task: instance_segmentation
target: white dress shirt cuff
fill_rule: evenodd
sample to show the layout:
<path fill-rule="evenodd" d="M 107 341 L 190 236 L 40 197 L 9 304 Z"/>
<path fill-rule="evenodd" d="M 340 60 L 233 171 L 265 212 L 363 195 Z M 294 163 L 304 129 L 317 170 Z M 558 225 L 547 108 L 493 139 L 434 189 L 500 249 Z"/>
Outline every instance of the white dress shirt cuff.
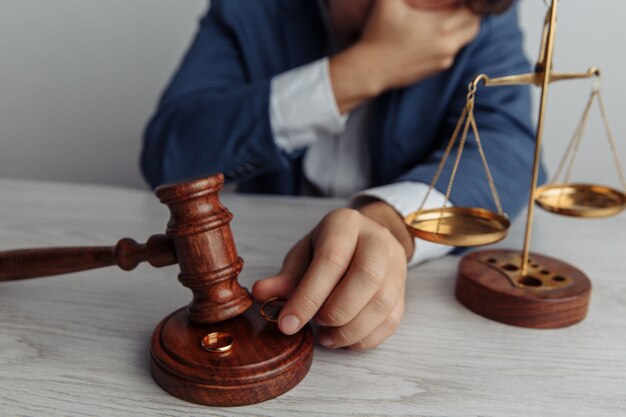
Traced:
<path fill-rule="evenodd" d="M 406 181 L 373 188 L 355 194 L 352 198 L 353 203 L 359 198 L 372 197 L 382 200 L 393 207 L 403 218 L 418 209 L 429 188 L 427 184 L 416 182 Z M 409 267 L 416 265 L 427 260 L 443 256 L 450 252 L 454 248 L 449 246 L 434 243 L 416 238 L 414 242 L 415 246 L 414 252 L 408 263 Z M 437 190 L 433 189 L 424 205 L 424 209 L 443 207 L 445 196 Z M 453 205 L 448 203 L 449 207 Z"/>
<path fill-rule="evenodd" d="M 335 98 L 330 78 L 328 58 L 324 58 L 288 71 L 274 77 L 271 82 L 270 101 L 270 121 L 276 145 L 283 150 L 289 153 L 308 146 L 319 137 L 326 137 L 339 134 L 344 130 L 348 116 L 340 114 Z"/>

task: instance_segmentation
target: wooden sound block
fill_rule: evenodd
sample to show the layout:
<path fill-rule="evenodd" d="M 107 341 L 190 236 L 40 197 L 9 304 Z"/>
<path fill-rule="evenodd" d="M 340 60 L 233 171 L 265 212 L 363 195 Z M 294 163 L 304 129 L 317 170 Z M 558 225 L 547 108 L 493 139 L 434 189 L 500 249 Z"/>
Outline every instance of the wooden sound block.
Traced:
<path fill-rule="evenodd" d="M 521 264 L 521 255 L 519 251 L 499 250 L 489 250 L 469 253 L 460 262 L 456 287 L 456 297 L 467 308 L 480 315 L 499 322 L 517 326 L 535 328 L 558 328 L 572 325 L 584 319 L 587 312 L 591 289 L 591 283 L 585 274 L 576 268 L 559 260 L 536 254 L 530 254 L 528 270 L 526 276 L 522 276 L 519 268 Z"/>
<path fill-rule="evenodd" d="M 237 317 L 213 324 L 201 325 L 190 323 L 185 307 L 166 317 L 154 330 L 151 345 L 151 368 L 154 379 L 167 392 L 186 401 L 213 406 L 240 406 L 262 402 L 283 394 L 299 383 L 307 373 L 312 363 L 314 339 L 309 324 L 295 335 L 289 336 L 282 334 L 275 323 L 268 322 L 259 315 L 259 305 L 255 305 Z M 226 332 L 233 336 L 232 348 L 224 352 L 209 352 L 202 347 L 202 340 L 208 333 Z"/>

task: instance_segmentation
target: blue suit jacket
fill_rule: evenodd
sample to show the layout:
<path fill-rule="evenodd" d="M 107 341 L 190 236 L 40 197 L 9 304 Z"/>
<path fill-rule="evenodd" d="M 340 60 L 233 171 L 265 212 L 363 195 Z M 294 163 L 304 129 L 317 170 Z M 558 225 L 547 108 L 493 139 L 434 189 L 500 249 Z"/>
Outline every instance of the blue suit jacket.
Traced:
<path fill-rule="evenodd" d="M 228 180 L 238 182 L 240 191 L 257 193 L 298 194 L 302 175 L 302 154 L 286 154 L 275 145 L 269 117 L 270 83 L 273 76 L 323 57 L 327 41 L 316 0 L 213 0 L 209 12 L 202 20 L 195 40 L 163 95 L 156 113 L 146 129 L 142 163 L 144 174 L 151 185 L 217 172 L 224 172 Z M 484 18 L 478 37 L 459 53 L 452 68 L 406 88 L 390 91 L 377 98 L 370 142 L 374 183 L 378 185 L 407 180 L 430 183 L 451 133 L 465 104 L 468 83 L 480 72 L 492 77 L 527 72 L 530 68 L 522 50 L 522 35 L 519 29 L 516 9 L 503 15 Z M 531 122 L 529 89 L 525 86 L 478 88 L 475 114 L 488 161 L 505 209 L 511 215 L 515 215 L 527 201 L 534 147 L 534 129 Z M 493 208 L 493 204 L 478 150 L 472 138 L 468 138 L 451 197 L 455 205 Z M 450 160 L 437 186 L 444 192 L 452 169 Z"/>

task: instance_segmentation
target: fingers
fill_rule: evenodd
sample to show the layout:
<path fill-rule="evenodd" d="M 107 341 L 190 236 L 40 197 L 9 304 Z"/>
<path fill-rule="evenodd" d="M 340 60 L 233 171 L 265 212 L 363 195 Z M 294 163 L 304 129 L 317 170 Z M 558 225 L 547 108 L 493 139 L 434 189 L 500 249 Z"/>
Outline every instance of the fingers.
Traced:
<path fill-rule="evenodd" d="M 467 8 L 460 8 L 445 14 L 444 20 L 445 19 L 441 26 L 442 31 L 446 34 L 458 34 L 468 30 L 468 28 L 473 28 L 480 25 L 480 17 L 476 15 Z"/>
<path fill-rule="evenodd" d="M 402 302 L 398 304 L 390 316 L 368 336 L 362 340 L 350 346 L 351 349 L 358 350 L 372 349 L 378 346 L 393 334 L 399 326 L 404 314 L 404 298 Z"/>
<path fill-rule="evenodd" d="M 459 28 L 456 34 L 456 38 L 461 48 L 466 45 L 476 38 L 480 30 L 480 20 L 477 18 L 467 22 L 463 27 Z"/>
<path fill-rule="evenodd" d="M 406 256 L 404 248 L 383 224 L 353 210 L 341 209 L 331 213 L 305 238 L 296 244 L 286 257 L 281 271 L 278 275 L 257 282 L 252 290 L 255 298 L 262 301 L 274 296 L 289 298 L 279 313 L 278 326 L 284 334 L 293 334 L 314 317 L 325 327 L 320 334 L 320 342 L 330 347 L 346 347 L 365 348 L 379 344 L 395 330 L 404 310 L 404 290 L 406 274 Z"/>
<path fill-rule="evenodd" d="M 402 257 L 391 257 L 389 269 L 384 283 L 363 309 L 347 324 L 335 327 L 327 327 L 321 330 L 319 336 L 320 343 L 331 348 L 337 348 L 349 346 L 362 346 L 361 348 L 368 346 L 374 347 L 373 342 L 377 341 L 376 345 L 380 343 L 394 331 L 403 313 L 406 276 L 406 263 Z M 378 329 L 388 329 L 388 333 Z"/>
<path fill-rule="evenodd" d="M 336 327 L 328 327 L 321 330 L 319 336 L 319 340 L 322 345 L 331 348 L 339 348 L 353 345 L 365 339 L 371 334 L 389 317 L 399 301 L 400 297 L 400 289 L 395 289 L 385 288 L 375 295 L 371 302 L 350 322 L 344 326 Z"/>
<path fill-rule="evenodd" d="M 302 279 L 282 309 L 279 318 L 279 329 L 286 334 L 292 334 L 296 332 L 307 322 L 313 318 L 333 289 L 345 274 L 352 259 L 358 241 L 360 225 L 360 214 L 354 210 L 342 209 L 333 212 L 326 217 L 315 230 L 313 237 L 314 254 L 310 266 Z"/>
<path fill-rule="evenodd" d="M 348 271 L 345 276 L 332 292 L 316 316 L 316 321 L 319 325 L 336 327 L 345 325 L 354 319 L 359 312 L 372 300 L 380 289 L 387 274 L 390 250 L 390 245 L 394 239 L 388 231 L 381 226 L 371 225 L 380 229 L 381 233 L 377 234 L 371 233 L 365 234 L 360 237 Z"/>
<path fill-rule="evenodd" d="M 288 298 L 298 284 L 305 272 L 311 260 L 312 254 L 312 246 L 310 233 L 292 247 L 285 258 L 280 272 L 275 276 L 260 280 L 253 285 L 252 292 L 254 298 L 258 301 L 262 302 L 272 297 L 281 297 Z"/>
<path fill-rule="evenodd" d="M 455 55 L 461 47 L 465 45 L 475 38 L 480 28 L 480 17 L 465 7 L 439 7 L 444 5 L 442 4 L 435 7 L 423 7 L 412 5 L 416 13 L 427 12 L 432 15 L 432 18 L 438 22 L 434 33 L 434 39 L 440 43 L 442 52 L 446 54 Z"/>
<path fill-rule="evenodd" d="M 439 26 L 439 35 L 437 39 L 440 50 L 451 64 L 460 49 L 472 41 L 478 34 L 480 30 L 480 18 L 465 8 L 450 12 L 450 16 Z"/>

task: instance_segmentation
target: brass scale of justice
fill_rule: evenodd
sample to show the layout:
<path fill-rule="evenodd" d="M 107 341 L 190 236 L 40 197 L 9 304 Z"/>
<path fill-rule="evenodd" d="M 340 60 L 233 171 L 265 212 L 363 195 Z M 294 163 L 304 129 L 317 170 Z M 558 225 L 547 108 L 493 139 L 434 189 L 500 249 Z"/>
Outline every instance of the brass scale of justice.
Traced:
<path fill-rule="evenodd" d="M 450 246 L 480 246 L 498 242 L 506 236 L 510 223 L 502 208 L 483 150 L 476 121 L 473 112 L 477 87 L 481 83 L 488 87 L 530 84 L 541 87 L 540 104 L 523 252 L 507 250 L 488 250 L 467 254 L 460 262 L 456 287 L 456 297 L 465 306 L 476 313 L 499 322 L 525 327 L 554 328 L 569 326 L 582 320 L 586 315 L 591 288 L 590 280 L 578 269 L 561 261 L 529 252 L 535 204 L 550 212 L 571 217 L 596 218 L 612 216 L 621 212 L 626 205 L 626 179 L 607 118 L 600 87 L 600 69 L 593 67 L 584 73 L 557 73 L 552 70 L 557 17 L 558 0 L 552 0 L 547 13 L 544 23 L 539 58 L 534 72 L 495 78 L 480 73 L 470 84 L 466 104 L 420 208 L 404 219 L 410 233 L 418 238 Z M 556 81 L 593 78 L 595 82 L 585 109 L 551 183 L 537 188 L 541 144 L 543 135 L 549 83 Z M 597 101 L 623 191 L 606 186 L 568 182 L 594 101 Z M 447 207 L 459 163 L 470 127 L 473 132 L 495 205 L 498 213 L 481 208 Z M 423 209 L 428 196 L 436 184 L 460 134 L 461 135 L 443 206 L 435 209 Z"/>

